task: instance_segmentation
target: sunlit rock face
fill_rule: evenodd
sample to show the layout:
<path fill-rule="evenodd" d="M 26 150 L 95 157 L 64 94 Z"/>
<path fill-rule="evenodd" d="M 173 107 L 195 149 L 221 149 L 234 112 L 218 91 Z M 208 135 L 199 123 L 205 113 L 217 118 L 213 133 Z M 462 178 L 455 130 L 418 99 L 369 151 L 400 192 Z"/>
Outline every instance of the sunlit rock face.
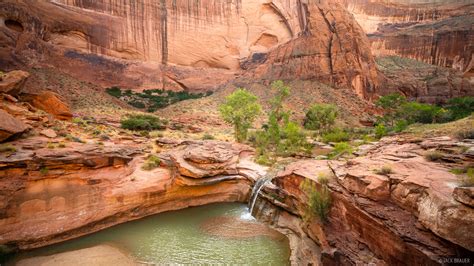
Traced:
<path fill-rule="evenodd" d="M 9 66 L 19 61 L 32 63 L 33 51 L 41 51 L 41 56 L 33 59 L 51 63 L 72 74 L 81 73 L 84 77 L 104 85 L 122 83 L 131 87 L 163 87 L 194 90 L 212 89 L 227 82 L 237 74 L 244 72 L 254 73 L 260 65 L 268 65 L 253 78 L 270 79 L 289 78 L 316 79 L 337 85 L 353 88 L 361 96 L 367 97 L 377 85 L 377 74 L 366 36 L 353 18 L 340 4 L 328 1 L 277 0 L 273 1 L 243 0 L 224 1 L 210 0 L 197 1 L 167 0 L 114 1 L 110 0 L 89 1 L 81 0 L 34 1 L 30 0 L 17 1 L 8 0 L 0 2 L 0 19 L 9 23 L 1 23 L 0 33 L 6 36 L 1 53 L 9 56 L 3 64 Z M 18 56 L 11 56 L 12 49 Z"/>
<path fill-rule="evenodd" d="M 423 61 L 427 63 L 453 68 L 463 71 L 466 76 L 473 76 L 474 31 L 472 26 L 474 22 L 474 2 L 467 0 L 347 0 L 341 0 L 353 15 L 364 30 L 369 36 L 373 53 L 377 56 L 390 55 L 397 55 Z"/>

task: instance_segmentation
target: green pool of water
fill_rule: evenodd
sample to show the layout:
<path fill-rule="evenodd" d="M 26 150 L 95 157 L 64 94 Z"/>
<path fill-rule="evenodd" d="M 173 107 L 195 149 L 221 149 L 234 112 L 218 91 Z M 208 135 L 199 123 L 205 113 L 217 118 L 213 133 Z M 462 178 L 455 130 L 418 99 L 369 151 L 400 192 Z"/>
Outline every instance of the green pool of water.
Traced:
<path fill-rule="evenodd" d="M 287 239 L 283 237 L 270 236 L 261 232 L 250 232 L 246 223 L 258 223 L 254 221 L 249 221 L 247 208 L 244 204 L 230 203 L 214 204 L 159 214 L 113 227 L 81 238 L 15 255 L 10 262 L 25 258 L 49 255 L 61 252 L 86 248 L 102 244 L 109 244 L 120 248 L 137 260 L 143 262 L 161 264 L 235 264 L 285 265 L 289 263 L 289 245 Z M 239 226 L 232 227 L 232 234 L 225 234 L 226 228 L 217 228 L 224 225 L 218 221 L 221 216 L 234 221 L 238 224 L 243 222 L 242 230 L 246 230 L 245 237 L 235 237 L 235 230 L 239 230 Z M 203 224 L 215 226 L 219 233 L 210 233 L 203 229 Z"/>

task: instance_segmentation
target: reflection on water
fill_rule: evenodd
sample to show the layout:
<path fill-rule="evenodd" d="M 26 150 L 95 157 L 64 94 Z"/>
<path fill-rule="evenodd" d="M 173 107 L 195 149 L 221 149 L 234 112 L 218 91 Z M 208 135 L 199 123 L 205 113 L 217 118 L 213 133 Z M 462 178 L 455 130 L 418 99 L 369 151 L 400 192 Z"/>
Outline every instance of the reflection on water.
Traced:
<path fill-rule="evenodd" d="M 244 204 L 225 203 L 215 204 L 164 213 L 124 224 L 78 239 L 17 255 L 15 260 L 26 257 L 41 256 L 103 244 L 112 244 L 128 252 L 139 261 L 143 262 L 161 264 L 214 264 L 218 263 L 233 264 L 248 264 L 283 265 L 288 264 L 289 254 L 289 245 L 287 239 L 262 224 L 250 219 L 242 219 L 248 216 L 248 209 Z"/>

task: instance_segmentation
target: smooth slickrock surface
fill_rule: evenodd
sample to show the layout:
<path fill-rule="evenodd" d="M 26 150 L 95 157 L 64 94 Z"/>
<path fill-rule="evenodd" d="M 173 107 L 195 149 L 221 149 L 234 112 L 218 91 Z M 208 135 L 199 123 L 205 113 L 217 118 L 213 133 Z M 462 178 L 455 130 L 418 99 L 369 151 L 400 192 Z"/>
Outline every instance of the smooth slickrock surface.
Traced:
<path fill-rule="evenodd" d="M 15 265 L 22 266 L 35 266 L 39 265 L 46 266 L 53 266 L 58 265 L 67 266 L 88 265 L 105 266 L 109 265 L 122 266 L 140 265 L 135 262 L 120 250 L 114 247 L 106 245 L 101 245 L 99 246 L 61 253 L 49 256 L 31 258 L 18 261 Z"/>

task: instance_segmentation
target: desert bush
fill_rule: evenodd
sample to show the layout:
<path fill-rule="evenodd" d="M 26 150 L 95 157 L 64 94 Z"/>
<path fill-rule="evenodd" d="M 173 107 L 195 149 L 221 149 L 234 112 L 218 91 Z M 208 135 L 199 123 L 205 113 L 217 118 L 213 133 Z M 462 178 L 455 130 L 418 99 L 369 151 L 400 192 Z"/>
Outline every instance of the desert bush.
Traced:
<path fill-rule="evenodd" d="M 234 126 L 234 134 L 235 138 L 238 142 L 242 142 L 247 139 L 248 130 L 252 124 L 261 112 L 261 107 L 256 96 L 252 94 L 245 89 L 238 89 L 227 97 L 225 103 L 221 105 L 219 109 L 222 117 L 226 122 Z"/>
<path fill-rule="evenodd" d="M 424 154 L 424 158 L 428 161 L 434 162 L 437 161 L 441 160 L 443 158 L 443 154 L 440 152 L 436 150 L 432 151 L 429 151 Z"/>
<path fill-rule="evenodd" d="M 134 115 L 130 115 L 124 118 L 122 118 L 121 122 L 121 126 L 122 128 L 136 131 L 141 131 L 148 130 L 146 131 L 159 130 L 164 129 L 163 122 L 159 117 L 153 115 L 143 114 L 136 114 Z"/>
<path fill-rule="evenodd" d="M 108 94 L 114 97 L 118 98 L 122 96 L 121 88 L 113 86 L 115 87 L 113 87 L 107 88 L 106 91 Z"/>
<path fill-rule="evenodd" d="M 374 172 L 379 175 L 383 175 L 387 176 L 388 175 L 393 174 L 393 171 L 391 167 L 387 165 L 386 165 L 384 166 L 383 166 L 379 169 L 375 170 Z"/>
<path fill-rule="evenodd" d="M 334 159 L 343 156 L 348 155 L 352 155 L 353 153 L 353 148 L 349 143 L 345 142 L 339 142 L 341 143 L 336 143 L 333 150 L 329 155 L 329 158 Z"/>
<path fill-rule="evenodd" d="M 160 138 L 164 137 L 164 136 L 163 132 L 157 131 L 151 131 L 153 132 L 149 132 L 149 137 L 152 138 Z"/>
<path fill-rule="evenodd" d="M 202 140 L 214 140 L 215 138 L 214 136 L 208 133 L 206 133 L 202 136 Z"/>
<path fill-rule="evenodd" d="M 332 142 L 346 142 L 350 140 L 350 138 L 351 138 L 349 133 L 344 131 L 340 129 L 336 129 L 336 130 L 323 134 L 322 137 L 323 142 L 327 143 Z"/>
<path fill-rule="evenodd" d="M 393 93 L 381 97 L 375 102 L 376 106 L 383 108 L 385 110 L 385 114 L 383 117 L 384 122 L 388 124 L 392 127 L 393 127 L 396 120 L 397 119 L 400 106 L 401 106 L 407 102 L 407 99 L 402 95 L 398 93 Z"/>
<path fill-rule="evenodd" d="M 329 190 L 326 184 L 321 184 L 319 190 L 314 183 L 310 179 L 305 179 L 301 184 L 301 189 L 307 194 L 308 198 L 306 215 L 305 220 L 310 220 L 308 219 L 312 217 L 317 216 L 322 223 L 326 222 L 331 207 L 332 201 L 331 195 Z"/>
<path fill-rule="evenodd" d="M 146 160 L 142 166 L 142 169 L 146 171 L 149 171 L 159 167 L 161 162 L 160 158 L 155 155 L 150 155 Z"/>
<path fill-rule="evenodd" d="M 467 97 L 462 97 L 454 98 L 450 99 L 446 105 L 446 109 L 450 111 L 451 118 L 452 120 L 456 120 L 464 118 L 470 116 L 474 111 L 474 97 L 465 96 Z"/>
<path fill-rule="evenodd" d="M 306 136 L 302 130 L 300 126 L 293 122 L 288 122 L 283 129 L 282 139 L 283 139 L 277 149 L 278 153 L 284 155 L 292 155 L 304 151 L 307 145 Z"/>
<path fill-rule="evenodd" d="M 326 132 L 332 129 L 335 123 L 338 113 L 337 107 L 331 104 L 316 104 L 312 106 L 306 113 L 304 124 L 304 128 L 311 130 L 317 130 L 322 132 Z"/>
<path fill-rule="evenodd" d="M 393 131 L 398 133 L 404 131 L 409 125 L 408 121 L 404 119 L 403 119 L 396 121 L 395 125 L 393 129 Z"/>
<path fill-rule="evenodd" d="M 438 106 L 423 103 L 413 102 L 404 103 L 400 108 L 399 112 L 399 116 L 404 119 L 410 124 L 415 123 L 420 123 L 427 124 L 431 123 L 448 122 L 448 115 L 446 110 Z"/>
<path fill-rule="evenodd" d="M 474 128 L 469 128 L 471 129 L 462 129 L 456 132 L 456 134 L 455 134 L 457 138 L 462 140 L 465 139 L 474 139 Z"/>
<path fill-rule="evenodd" d="M 375 134 L 376 138 L 380 139 L 381 138 L 387 135 L 387 130 L 384 124 L 378 124 L 375 128 Z"/>

